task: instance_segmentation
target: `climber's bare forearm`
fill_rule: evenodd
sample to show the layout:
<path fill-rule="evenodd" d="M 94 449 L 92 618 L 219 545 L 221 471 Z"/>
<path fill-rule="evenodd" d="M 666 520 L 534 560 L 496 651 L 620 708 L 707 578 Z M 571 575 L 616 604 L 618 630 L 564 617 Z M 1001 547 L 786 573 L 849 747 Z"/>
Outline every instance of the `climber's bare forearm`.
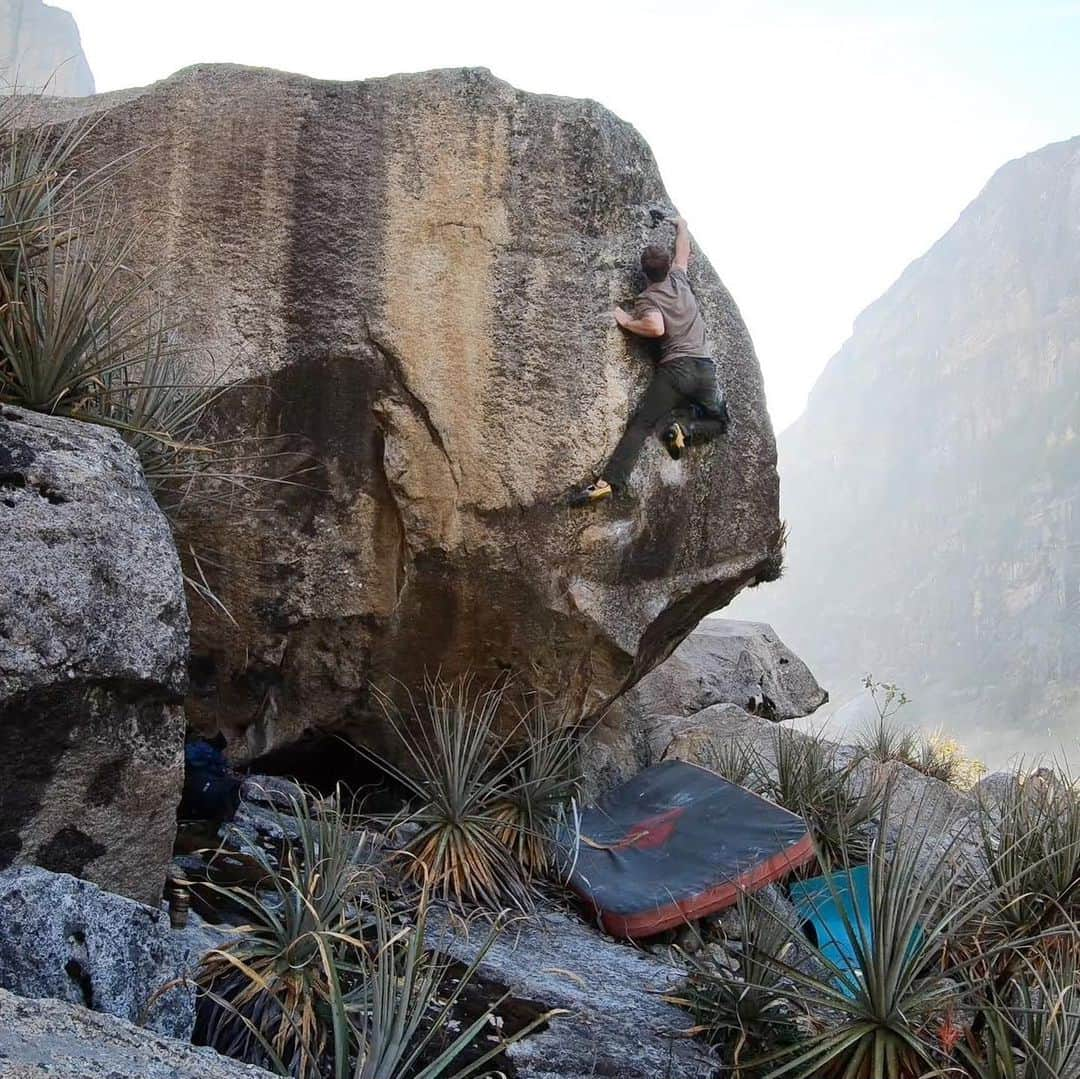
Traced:
<path fill-rule="evenodd" d="M 672 265 L 687 272 L 690 258 L 691 250 L 688 228 L 684 218 L 678 216 L 673 219 L 676 229 L 676 235 L 674 256 Z"/>
<path fill-rule="evenodd" d="M 645 316 L 641 318 L 634 318 L 629 315 L 620 307 L 616 307 L 614 313 L 615 320 L 620 327 L 635 335 L 647 338 L 657 338 L 664 336 L 665 328 L 663 318 L 659 311 L 651 311 Z"/>
<path fill-rule="evenodd" d="M 657 338 L 663 336 L 663 329 L 657 329 L 653 323 L 645 320 L 631 320 L 624 325 L 624 329 L 638 336 L 649 338 Z"/>

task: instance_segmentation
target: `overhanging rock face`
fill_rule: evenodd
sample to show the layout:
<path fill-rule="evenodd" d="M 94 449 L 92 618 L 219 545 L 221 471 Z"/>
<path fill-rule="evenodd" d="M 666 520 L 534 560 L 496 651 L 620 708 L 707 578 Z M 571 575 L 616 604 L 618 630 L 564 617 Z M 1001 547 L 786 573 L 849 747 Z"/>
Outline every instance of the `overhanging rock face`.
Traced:
<path fill-rule="evenodd" d="M 362 727 L 371 678 L 417 685 L 426 673 L 512 673 L 520 686 L 560 697 L 571 715 L 594 714 L 663 658 L 701 619 L 769 569 L 779 539 L 775 452 L 757 360 L 735 304 L 703 256 L 695 257 L 691 277 L 703 306 L 734 422 L 728 439 L 677 464 L 649 445 L 626 502 L 581 512 L 564 508 L 566 490 L 591 478 L 610 452 L 649 373 L 649 354 L 614 328 L 609 309 L 638 290 L 635 259 L 643 242 L 672 240 L 669 227 L 651 228 L 648 207 L 668 202 L 656 164 L 639 134 L 595 103 L 525 94 L 479 70 L 453 70 L 353 83 L 322 82 L 274 72 L 220 66 L 189 69 L 158 85 L 57 107 L 57 115 L 95 110 L 102 117 L 88 144 L 87 167 L 145 146 L 118 181 L 123 211 L 146 226 L 144 259 L 170 263 L 167 288 L 183 299 L 189 343 L 210 348 L 240 387 L 223 403 L 222 431 L 266 435 L 275 467 L 301 485 L 262 487 L 230 511 L 201 521 L 195 541 L 230 566 L 211 581 L 239 625 L 194 611 L 194 675 L 203 695 L 190 709 L 197 726 L 227 726 L 237 753 L 255 754 L 310 727 Z"/>

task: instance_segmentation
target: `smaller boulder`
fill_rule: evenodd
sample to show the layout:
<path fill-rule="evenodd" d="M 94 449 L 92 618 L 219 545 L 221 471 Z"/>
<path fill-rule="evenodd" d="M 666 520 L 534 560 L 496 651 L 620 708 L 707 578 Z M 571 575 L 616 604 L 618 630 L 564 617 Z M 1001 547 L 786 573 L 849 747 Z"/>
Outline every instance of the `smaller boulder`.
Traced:
<path fill-rule="evenodd" d="M 624 707 L 643 715 L 677 714 L 689 715 L 716 704 L 735 704 L 749 712 L 775 722 L 810 715 L 828 700 L 828 694 L 817 682 L 807 665 L 781 641 L 768 624 L 706 617 L 668 659 L 639 682 L 623 699 Z"/>
<path fill-rule="evenodd" d="M 169 523 L 155 502 L 134 451 L 115 432 L 96 425 L 0 405 L 0 869 L 27 863 L 89 879 L 107 889 L 144 902 L 158 902 L 172 849 L 183 768 L 184 715 L 180 703 L 186 684 L 189 627 L 182 574 Z"/>
<path fill-rule="evenodd" d="M 167 914 L 66 874 L 55 874 L 37 867 L 21 867 L 0 873 L 0 987 L 28 999 L 50 997 L 125 1019 L 171 1037 L 190 1039 L 194 1021 L 195 992 L 193 983 L 185 982 L 202 953 L 191 944 L 196 938 L 172 933 Z M 174 982 L 181 983 L 165 991 L 161 988 Z"/>
<path fill-rule="evenodd" d="M 1020 783 L 1020 777 L 1016 771 L 998 771 L 986 775 L 973 786 L 971 793 L 976 802 L 992 808 L 1000 805 L 1016 793 Z"/>
<path fill-rule="evenodd" d="M 613 704 L 594 733 L 589 746 L 587 771 L 598 791 L 618 783 L 661 759 L 665 744 L 663 733 L 685 718 L 692 728 L 709 729 L 713 724 L 713 709 L 727 706 L 766 724 L 810 715 L 829 699 L 806 665 L 787 648 L 768 624 L 707 618 L 677 648 L 671 656 Z M 695 721 L 704 713 L 708 717 L 699 725 Z"/>

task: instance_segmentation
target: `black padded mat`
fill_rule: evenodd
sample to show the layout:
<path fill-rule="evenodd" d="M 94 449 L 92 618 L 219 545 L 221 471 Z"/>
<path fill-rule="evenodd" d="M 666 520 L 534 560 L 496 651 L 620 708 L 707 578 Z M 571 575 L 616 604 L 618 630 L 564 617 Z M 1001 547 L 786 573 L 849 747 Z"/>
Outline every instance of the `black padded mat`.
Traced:
<path fill-rule="evenodd" d="M 581 842 L 570 883 L 574 890 L 597 910 L 606 930 L 617 936 L 644 937 L 723 908 L 736 901 L 741 888 L 753 892 L 814 857 L 812 843 L 803 819 L 703 768 L 680 761 L 666 761 L 649 768 L 603 796 L 597 805 L 582 811 Z"/>

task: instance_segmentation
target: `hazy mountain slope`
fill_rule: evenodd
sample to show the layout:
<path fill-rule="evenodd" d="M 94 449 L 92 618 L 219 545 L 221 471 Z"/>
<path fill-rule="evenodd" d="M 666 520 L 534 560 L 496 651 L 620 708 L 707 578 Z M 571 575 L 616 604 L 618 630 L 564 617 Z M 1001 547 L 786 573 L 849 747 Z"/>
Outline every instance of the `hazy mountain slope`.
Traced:
<path fill-rule="evenodd" d="M 838 699 L 867 671 L 901 682 L 917 700 L 922 716 L 957 730 L 990 759 L 1043 747 L 1056 737 L 1076 743 L 1080 720 L 1080 149 L 1079 138 L 1047 147 L 1001 168 L 949 232 L 857 320 L 853 335 L 822 373 L 804 414 L 779 440 L 782 510 L 791 528 L 787 576 L 749 595 L 734 608 L 737 617 L 769 619 Z"/>
<path fill-rule="evenodd" d="M 45 4 L 40 0 L 0 0 L 0 76 L 6 85 L 15 84 L 22 90 L 35 91 L 45 89 L 48 93 L 60 96 L 82 96 L 94 93 L 94 80 L 81 46 L 79 32 L 73 16 L 65 10 Z"/>

